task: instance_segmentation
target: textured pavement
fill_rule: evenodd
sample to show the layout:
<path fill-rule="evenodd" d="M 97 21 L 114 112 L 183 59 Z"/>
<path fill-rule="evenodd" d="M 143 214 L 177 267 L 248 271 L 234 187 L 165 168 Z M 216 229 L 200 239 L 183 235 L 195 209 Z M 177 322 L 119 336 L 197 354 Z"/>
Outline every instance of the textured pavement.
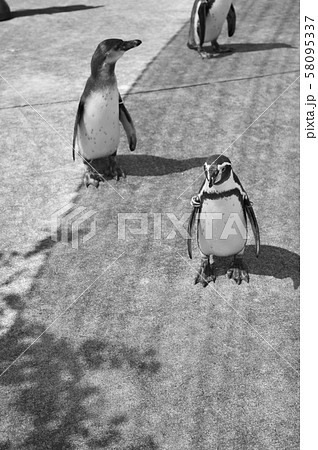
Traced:
<path fill-rule="evenodd" d="M 123 57 L 117 68 L 119 83 L 138 133 L 138 148 L 131 155 L 123 132 L 118 158 L 128 177 L 125 181 L 105 183 L 97 190 L 81 187 L 82 163 L 71 164 L 70 139 L 77 101 L 87 75 L 90 56 L 104 31 L 100 8 L 82 9 L 62 13 L 17 17 L 0 28 L 8 43 L 1 59 L 1 72 L 63 137 L 64 141 L 1 80 L 3 107 L 0 116 L 7 126 L 1 128 L 5 168 L 3 176 L 3 207 L 10 212 L 3 227 L 4 303 L 14 313 L 15 324 L 1 339 L 1 358 L 3 371 L 39 336 L 31 348 L 0 377 L 1 395 L 0 448 L 25 449 L 121 449 L 265 450 L 298 449 L 298 360 L 299 244 L 298 237 L 299 157 L 298 8 L 291 0 L 282 5 L 272 1 L 261 6 L 252 1 L 237 4 L 237 33 L 228 41 L 224 29 L 220 42 L 230 43 L 235 53 L 206 61 L 186 48 L 187 25 L 191 4 L 186 8 L 179 2 L 160 4 L 161 15 L 153 2 L 138 2 L 139 15 L 135 3 L 127 2 L 135 12 L 114 27 L 118 37 L 143 39 L 143 45 Z M 179 218 L 190 212 L 189 200 L 200 187 L 203 162 L 224 150 L 254 204 L 261 231 L 261 256 L 256 260 L 252 237 L 245 253 L 252 280 L 238 287 L 224 276 L 229 260 L 221 263 L 217 282 L 204 289 L 192 283 L 199 261 L 197 249 L 191 262 L 187 257 L 185 240 L 173 227 L 168 215 Z M 76 249 L 50 238 L 50 214 L 70 201 L 96 212 L 96 235 Z M 118 238 L 119 214 L 135 212 L 148 218 L 149 234 L 135 235 L 128 231 L 125 240 Z M 117 8 L 105 3 L 103 16 L 116 20 Z M 51 37 L 48 47 L 39 30 Z M 82 238 L 90 231 L 89 223 L 81 231 Z M 83 33 L 83 20 L 93 25 Z M 9 53 L 9 49 L 22 52 L 20 58 Z M 162 219 L 161 235 L 154 227 Z M 14 2 L 9 6 L 18 5 L 25 8 L 26 2 Z M 28 8 L 39 7 L 35 1 L 28 3 Z M 138 222 L 131 222 L 129 228 L 138 228 Z M 45 1 L 40 8 L 53 6 Z M 27 42 L 27 50 L 23 51 L 22 41 Z"/>

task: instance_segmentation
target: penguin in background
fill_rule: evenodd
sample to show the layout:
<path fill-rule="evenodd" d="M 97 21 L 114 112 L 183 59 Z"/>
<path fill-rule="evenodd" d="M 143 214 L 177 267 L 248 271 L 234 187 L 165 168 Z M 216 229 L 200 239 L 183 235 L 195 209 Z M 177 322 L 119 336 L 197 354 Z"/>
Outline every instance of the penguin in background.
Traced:
<path fill-rule="evenodd" d="M 12 18 L 12 14 L 9 6 L 6 2 L 5 0 L 0 0 L 0 21 L 3 21 L 8 20 Z"/>
<path fill-rule="evenodd" d="M 232 168 L 230 160 L 223 155 L 213 155 L 211 165 L 204 164 L 205 179 L 198 195 L 192 197 L 191 204 L 193 208 L 188 225 L 188 231 L 189 237 L 187 241 L 189 258 L 192 259 L 192 236 L 194 225 L 197 218 L 197 241 L 201 256 L 201 265 L 195 280 L 195 284 L 200 283 L 205 287 L 211 281 L 215 281 L 216 277 L 213 256 L 220 257 L 234 256 L 233 262 L 226 275 L 240 285 L 243 280 L 249 283 L 249 274 L 243 263 L 243 257 L 247 239 L 247 217 L 249 218 L 255 239 L 256 254 L 257 258 L 260 250 L 260 237 L 258 223 L 251 203 L 246 192 Z"/>
<path fill-rule="evenodd" d="M 236 15 L 232 0 L 195 0 L 193 5 L 190 22 L 189 36 L 187 45 L 191 49 L 196 49 L 203 59 L 212 57 L 216 54 L 227 52 L 231 52 L 231 48 L 220 47 L 217 40 L 222 30 L 223 25 L 226 19 L 227 20 L 228 28 L 228 36 L 230 37 L 234 35 L 236 26 Z M 212 43 L 212 54 L 202 50 L 204 43 Z"/>
<path fill-rule="evenodd" d="M 101 42 L 97 47 L 92 57 L 91 64 L 91 74 L 87 81 L 82 95 L 79 102 L 75 121 L 73 137 L 73 160 L 75 160 L 75 146 L 77 142 L 80 155 L 83 159 L 85 167 L 84 182 L 87 188 L 91 184 L 96 187 L 106 178 L 115 178 L 125 177 L 124 172 L 116 165 L 116 156 L 120 138 L 119 121 L 123 124 L 127 136 L 130 150 L 135 151 L 137 141 L 135 128 L 130 115 L 125 106 L 118 90 L 115 69 L 116 62 L 125 52 L 140 45 L 141 40 L 124 41 L 120 39 L 108 39 Z"/>

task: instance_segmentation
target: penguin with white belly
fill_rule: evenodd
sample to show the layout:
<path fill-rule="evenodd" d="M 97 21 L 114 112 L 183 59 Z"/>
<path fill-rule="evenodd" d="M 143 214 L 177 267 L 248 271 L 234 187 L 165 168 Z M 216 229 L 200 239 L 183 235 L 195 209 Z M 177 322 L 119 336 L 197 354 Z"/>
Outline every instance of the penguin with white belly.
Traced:
<path fill-rule="evenodd" d="M 200 282 L 204 287 L 211 281 L 215 281 L 216 277 L 213 256 L 220 257 L 235 256 L 232 265 L 227 272 L 228 277 L 233 279 L 238 285 L 244 280 L 249 283 L 249 274 L 243 263 L 243 258 L 247 237 L 247 216 L 250 221 L 254 236 L 257 256 L 259 255 L 260 245 L 260 237 L 258 223 L 251 203 L 237 176 L 233 171 L 230 160 L 222 155 L 213 155 L 211 165 L 204 164 L 205 180 L 197 196 L 192 197 L 191 203 L 194 208 L 190 217 L 188 225 L 188 254 L 192 260 L 192 248 L 191 244 L 193 227 L 197 217 L 197 240 L 201 255 L 201 265 L 195 280 L 195 284 Z"/>
<path fill-rule="evenodd" d="M 83 159 L 86 169 L 84 177 L 84 182 L 87 187 L 91 184 L 98 188 L 99 182 L 107 178 L 126 176 L 116 163 L 116 156 L 119 143 L 119 121 L 121 121 L 127 135 L 130 150 L 134 151 L 136 147 L 136 133 L 133 122 L 123 102 L 118 90 L 115 72 L 115 65 L 118 59 L 127 51 L 142 44 L 140 40 L 125 41 L 118 39 L 108 39 L 101 42 L 96 49 L 91 60 L 91 74 L 87 81 L 79 103 L 74 127 L 73 142 L 73 157 L 75 161 L 75 146 L 77 141 L 80 155 Z"/>
<path fill-rule="evenodd" d="M 202 58 L 210 58 L 217 54 L 231 51 L 231 49 L 224 47 L 220 47 L 217 41 L 222 29 L 225 20 L 227 20 L 229 37 L 233 36 L 236 26 L 236 15 L 232 0 L 195 0 L 192 10 L 190 22 L 190 26 L 188 42 L 187 46 L 191 49 L 195 49 L 198 51 Z M 204 43 L 212 43 L 212 54 L 202 50 Z"/>

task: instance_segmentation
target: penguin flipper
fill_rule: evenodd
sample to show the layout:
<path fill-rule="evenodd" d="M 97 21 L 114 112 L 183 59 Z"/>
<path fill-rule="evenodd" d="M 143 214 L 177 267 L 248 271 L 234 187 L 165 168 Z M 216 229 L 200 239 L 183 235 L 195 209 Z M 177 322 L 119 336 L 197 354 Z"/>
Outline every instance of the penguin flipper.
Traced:
<path fill-rule="evenodd" d="M 197 9 L 197 5 L 200 0 L 195 0 L 193 4 L 190 21 L 189 33 L 187 46 L 191 49 L 197 49 L 197 43 L 196 43 L 194 35 L 195 17 Z"/>
<path fill-rule="evenodd" d="M 73 144 L 72 153 L 73 159 L 75 162 L 75 148 L 77 135 L 78 127 L 79 126 L 83 116 L 84 108 L 84 102 L 81 97 L 78 107 L 75 122 L 74 126 L 73 139 Z"/>
<path fill-rule="evenodd" d="M 135 150 L 137 142 L 136 131 L 131 117 L 129 113 L 124 104 L 120 94 L 119 95 L 119 119 L 123 126 L 125 130 L 128 140 L 130 150 L 133 151 Z"/>
<path fill-rule="evenodd" d="M 200 40 L 200 49 L 201 49 L 204 43 L 205 36 L 206 22 L 206 10 L 207 4 L 204 2 L 203 1 L 200 5 L 198 12 L 199 20 L 198 33 Z"/>
<path fill-rule="evenodd" d="M 193 227 L 195 222 L 197 211 L 198 213 L 198 208 L 194 207 L 192 210 L 191 214 L 189 219 L 187 232 L 189 237 L 187 239 L 187 245 L 189 258 L 192 259 L 192 235 Z"/>
<path fill-rule="evenodd" d="M 228 36 L 230 37 L 234 35 L 236 27 L 236 15 L 235 10 L 233 4 L 231 4 L 227 17 L 228 29 Z"/>
<path fill-rule="evenodd" d="M 251 203 L 247 195 L 244 201 L 244 208 L 250 221 L 255 240 L 256 254 L 257 258 L 259 256 L 260 248 L 260 236 L 258 223 Z"/>

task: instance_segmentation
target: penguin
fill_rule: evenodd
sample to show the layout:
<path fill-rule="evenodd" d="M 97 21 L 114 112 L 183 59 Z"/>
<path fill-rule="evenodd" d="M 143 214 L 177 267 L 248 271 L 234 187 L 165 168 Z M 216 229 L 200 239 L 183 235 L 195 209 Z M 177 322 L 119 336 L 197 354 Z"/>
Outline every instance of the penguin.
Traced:
<path fill-rule="evenodd" d="M 8 20 L 12 18 L 12 14 L 9 6 L 6 2 L 5 0 L 0 0 L 0 21 L 3 21 Z"/>
<path fill-rule="evenodd" d="M 99 43 L 92 57 L 91 64 L 91 74 L 87 81 L 82 95 L 79 102 L 75 121 L 73 137 L 73 160 L 75 160 L 75 146 L 77 141 L 80 155 L 83 159 L 86 170 L 84 176 L 84 182 L 86 186 L 92 185 L 97 188 L 104 178 L 125 177 L 124 172 L 116 165 L 116 155 L 120 137 L 119 120 L 124 127 L 128 140 L 130 150 L 135 151 L 137 141 L 135 128 L 130 115 L 124 104 L 121 96 L 118 90 L 115 72 L 115 65 L 118 59 L 127 51 L 140 45 L 141 40 L 124 41 L 120 39 L 108 39 Z"/>
<path fill-rule="evenodd" d="M 227 20 L 229 37 L 233 36 L 236 28 L 236 15 L 234 7 L 230 0 L 195 0 L 193 5 L 190 22 L 189 36 L 187 45 L 191 49 L 196 49 L 203 59 L 214 57 L 212 55 L 227 52 L 231 52 L 232 50 L 225 47 L 221 48 L 218 43 L 217 40 L 221 32 L 225 19 Z M 203 44 L 208 42 L 212 42 L 212 54 L 202 50 Z"/>
<path fill-rule="evenodd" d="M 195 280 L 195 284 L 200 283 L 205 287 L 210 281 L 214 282 L 216 278 L 213 257 L 221 257 L 234 256 L 233 262 L 227 273 L 228 277 L 233 279 L 238 285 L 244 280 L 249 283 L 249 274 L 243 263 L 243 257 L 247 239 L 247 217 L 249 218 L 255 239 L 256 254 L 257 258 L 260 250 L 260 236 L 258 223 L 252 205 L 246 192 L 232 168 L 231 161 L 223 155 L 212 155 L 212 164 L 204 164 L 205 179 L 198 194 L 190 199 L 193 209 L 188 222 L 188 255 L 192 260 L 192 236 L 193 228 L 197 217 L 197 241 L 201 254 L 201 265 Z"/>

